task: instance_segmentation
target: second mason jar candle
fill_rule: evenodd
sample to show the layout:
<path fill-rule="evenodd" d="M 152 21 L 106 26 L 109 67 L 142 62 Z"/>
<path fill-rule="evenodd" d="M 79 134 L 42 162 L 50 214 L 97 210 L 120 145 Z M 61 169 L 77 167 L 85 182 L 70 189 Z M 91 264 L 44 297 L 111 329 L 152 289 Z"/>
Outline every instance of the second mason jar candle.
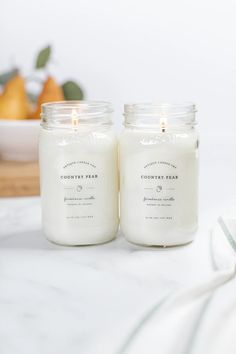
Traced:
<path fill-rule="evenodd" d="M 53 242 L 65 245 L 81 245 L 101 243 L 113 239 L 116 234 L 119 220 L 118 215 L 118 179 L 117 156 L 117 141 L 111 126 L 111 118 L 112 110 L 109 103 L 103 102 L 68 101 L 43 104 L 42 107 L 39 151 L 40 155 L 40 172 L 43 230 L 49 240 Z"/>
<path fill-rule="evenodd" d="M 144 245 L 170 246 L 184 244 L 192 241 L 198 225 L 198 135 L 195 128 L 196 124 L 195 115 L 196 109 L 193 104 L 178 105 L 174 104 L 127 104 L 125 108 L 125 128 L 120 138 L 120 161 L 121 227 L 125 237 L 131 242 Z"/>

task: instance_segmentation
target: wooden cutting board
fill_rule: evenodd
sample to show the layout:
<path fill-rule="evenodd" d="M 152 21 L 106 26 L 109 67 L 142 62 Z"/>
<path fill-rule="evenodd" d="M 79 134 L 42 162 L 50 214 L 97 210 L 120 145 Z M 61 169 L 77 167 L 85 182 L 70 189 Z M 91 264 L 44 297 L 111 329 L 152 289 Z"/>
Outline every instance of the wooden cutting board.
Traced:
<path fill-rule="evenodd" d="M 38 162 L 20 162 L 4 161 L 0 161 L 0 197 L 19 196 L 28 196 L 39 195 L 39 171 Z"/>

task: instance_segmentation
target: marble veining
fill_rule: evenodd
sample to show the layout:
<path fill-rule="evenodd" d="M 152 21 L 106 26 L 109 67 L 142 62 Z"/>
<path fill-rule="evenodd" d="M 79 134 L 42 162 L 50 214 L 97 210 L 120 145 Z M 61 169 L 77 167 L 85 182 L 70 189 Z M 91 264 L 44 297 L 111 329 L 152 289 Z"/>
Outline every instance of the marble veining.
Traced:
<path fill-rule="evenodd" d="M 212 271 L 206 258 L 206 269 L 199 269 L 197 251 L 201 246 L 200 238 L 194 243 L 181 248 L 168 249 L 139 247 L 129 243 L 119 234 L 115 241 L 98 246 L 68 247 L 61 247 L 48 242 L 41 231 L 39 198 L 24 198 L 20 199 L 1 199 L 0 205 L 0 354 L 42 354 L 64 354 L 70 348 L 69 353 L 98 354 L 114 353 L 135 323 L 150 306 L 171 292 L 190 285 Z"/>

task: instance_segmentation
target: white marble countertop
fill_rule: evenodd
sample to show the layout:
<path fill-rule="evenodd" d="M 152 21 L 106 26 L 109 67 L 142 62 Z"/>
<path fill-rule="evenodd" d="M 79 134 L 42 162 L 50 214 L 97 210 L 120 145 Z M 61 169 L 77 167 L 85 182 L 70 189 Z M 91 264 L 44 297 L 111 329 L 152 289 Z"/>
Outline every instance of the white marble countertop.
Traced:
<path fill-rule="evenodd" d="M 224 147 L 216 136 L 212 141 L 205 137 L 202 142 L 200 188 L 200 221 L 199 230 L 193 243 L 186 246 L 166 249 L 140 247 L 127 243 L 120 233 L 115 241 L 103 245 L 76 247 L 61 247 L 47 242 L 41 230 L 40 199 L 36 197 L 0 199 L 0 354 L 113 354 L 121 353 L 120 349 L 136 325 L 148 310 L 168 295 L 190 287 L 210 277 L 213 273 L 209 248 L 210 230 L 216 219 L 222 212 L 233 207 L 236 201 L 236 172 L 233 151 L 236 151 L 236 143 L 231 137 L 224 140 Z M 162 353 L 161 348 L 158 353 Z"/>

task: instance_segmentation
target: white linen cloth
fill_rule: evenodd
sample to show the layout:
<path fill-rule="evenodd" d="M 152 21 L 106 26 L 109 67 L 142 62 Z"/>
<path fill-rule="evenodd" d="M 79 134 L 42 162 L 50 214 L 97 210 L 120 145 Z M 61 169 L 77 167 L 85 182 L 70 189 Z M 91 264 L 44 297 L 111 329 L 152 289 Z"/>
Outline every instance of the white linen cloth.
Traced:
<path fill-rule="evenodd" d="M 141 354 L 145 353 L 152 354 L 156 353 L 161 354 L 224 354 L 236 354 L 236 281 L 235 277 L 236 257 L 236 219 L 230 216 L 226 217 L 220 217 L 216 225 L 212 231 L 211 245 L 210 249 L 213 265 L 215 269 L 215 274 L 206 281 L 187 290 L 165 297 L 146 313 L 131 333 L 127 336 L 127 340 L 123 343 L 117 353 L 122 354 Z"/>

